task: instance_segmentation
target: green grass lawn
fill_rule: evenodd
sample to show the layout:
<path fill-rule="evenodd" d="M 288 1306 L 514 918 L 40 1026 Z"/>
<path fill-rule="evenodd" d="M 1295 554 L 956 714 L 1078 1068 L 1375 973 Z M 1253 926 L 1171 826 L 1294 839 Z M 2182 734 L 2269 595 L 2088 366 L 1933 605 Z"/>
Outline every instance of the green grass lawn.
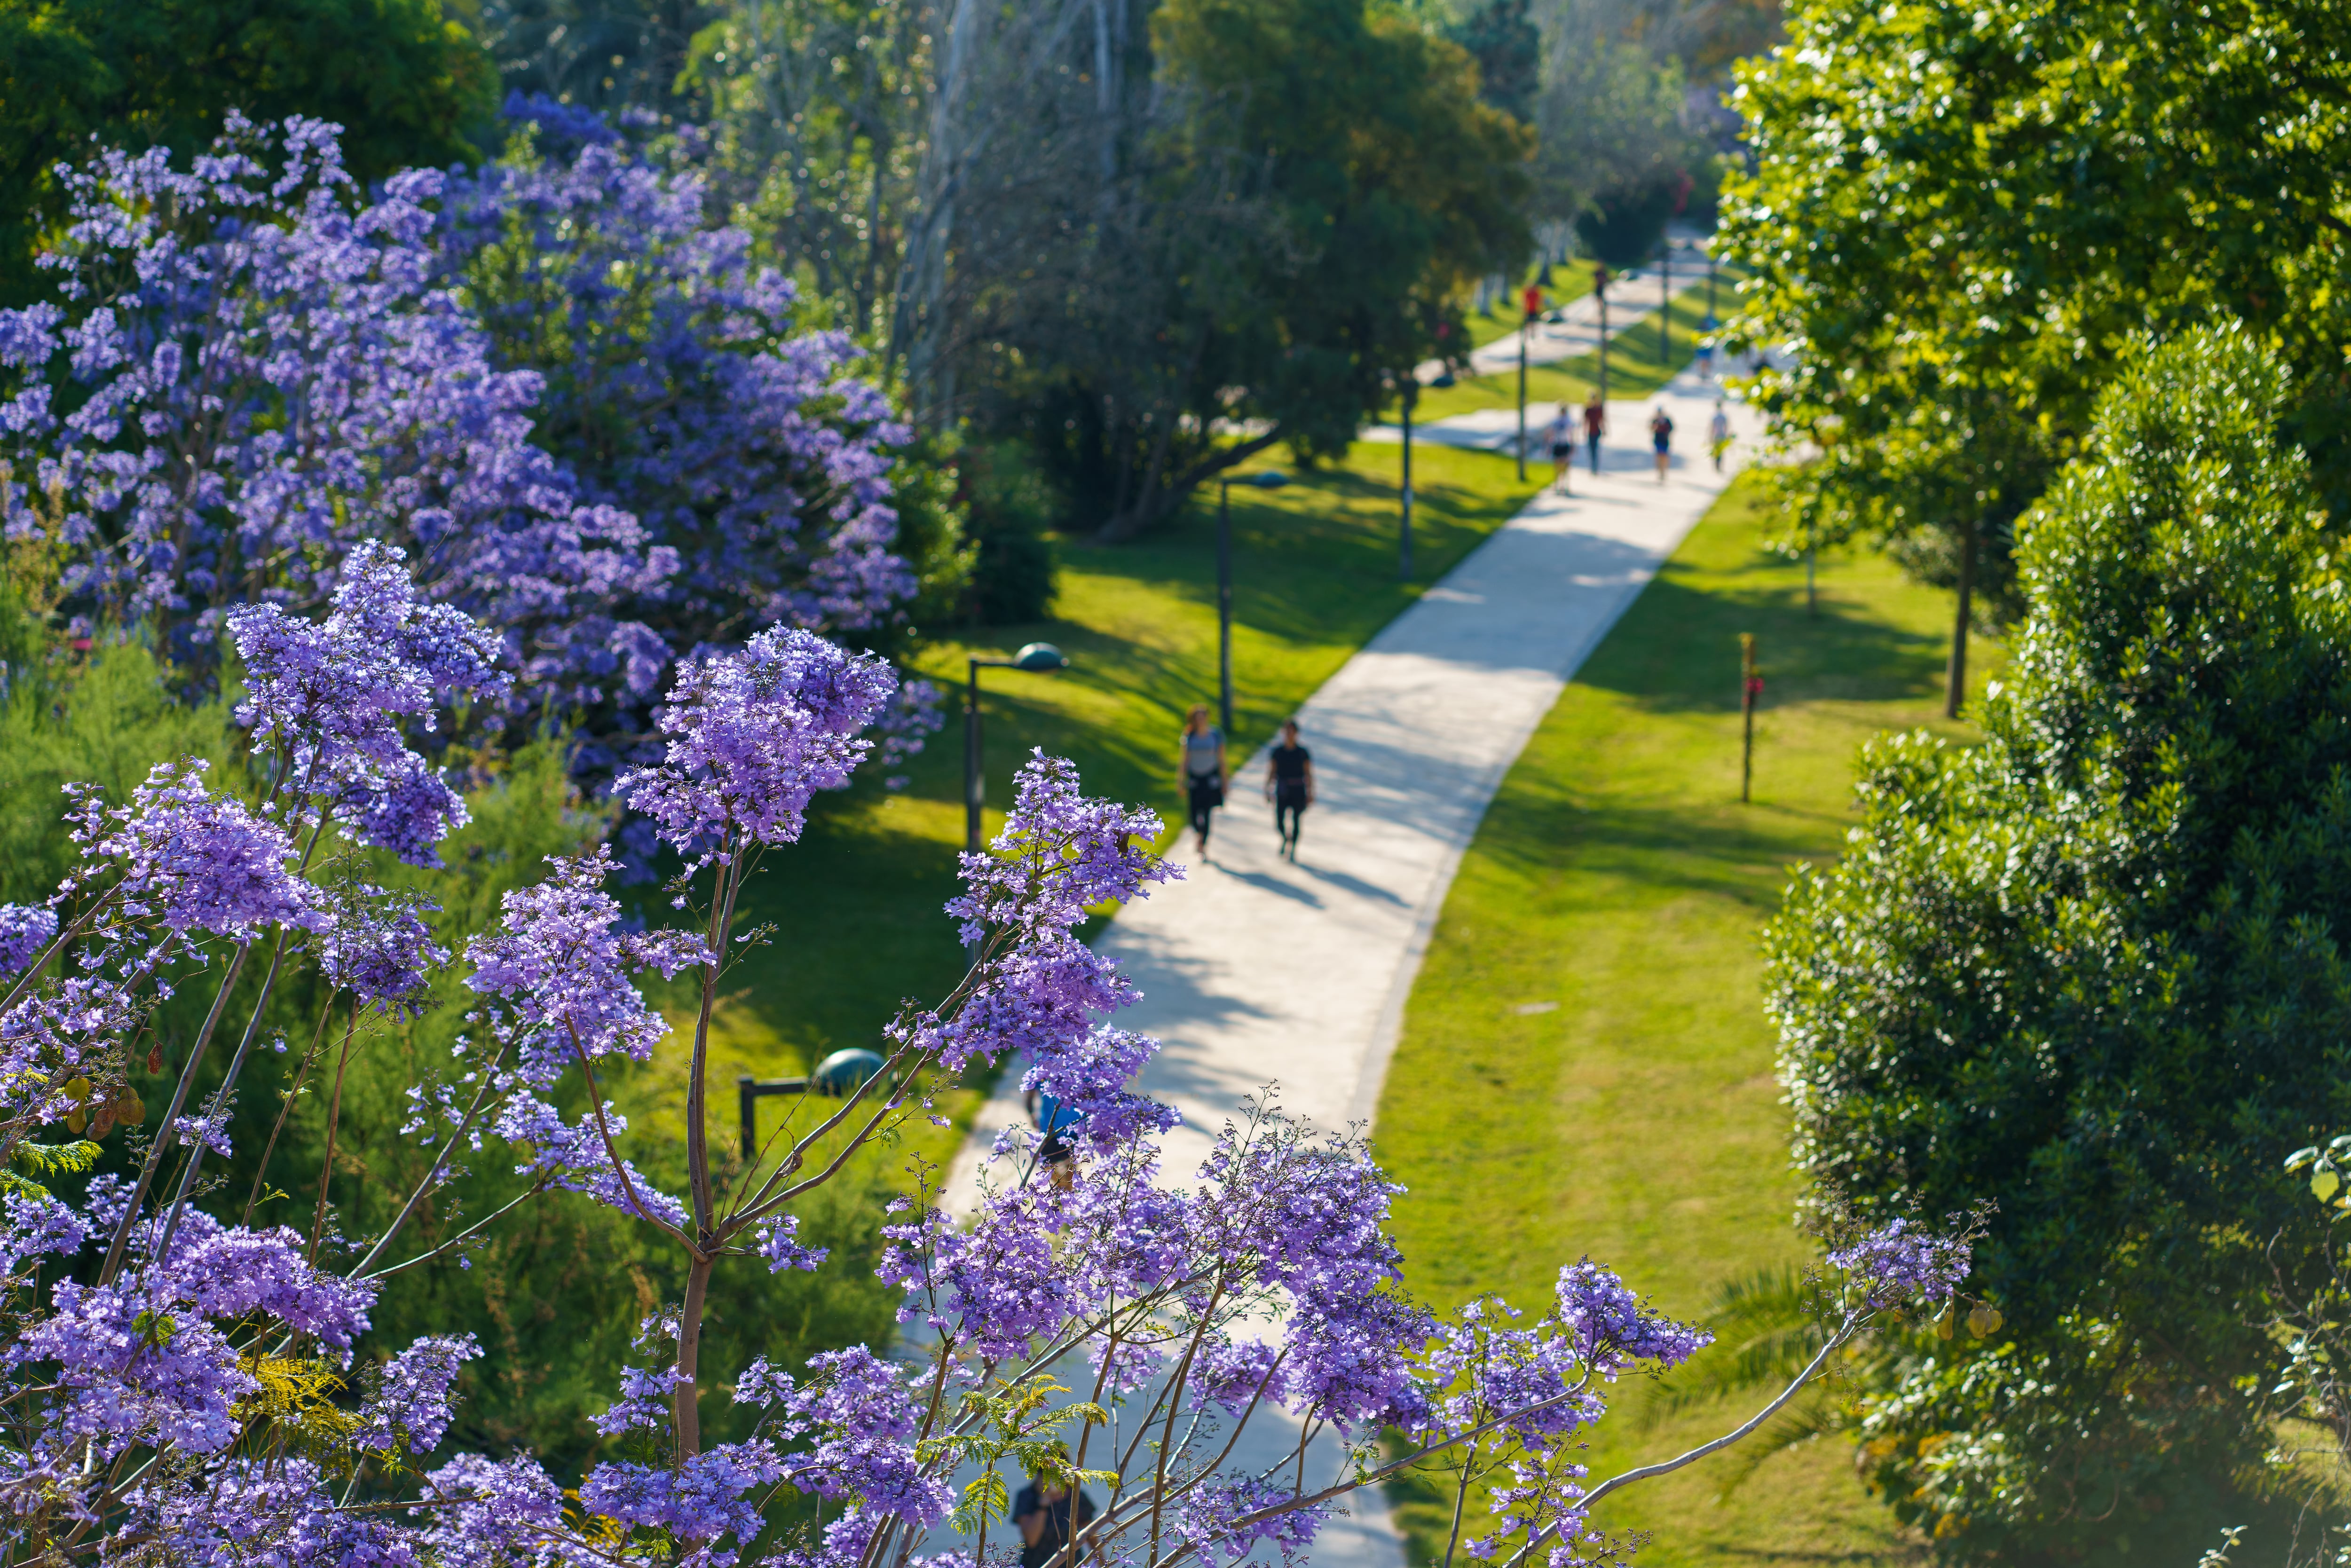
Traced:
<path fill-rule="evenodd" d="M 961 712 L 953 707 L 948 726 L 908 768 L 909 788 L 892 797 L 872 779 L 818 804 L 802 843 L 773 854 L 753 896 L 755 918 L 775 923 L 775 937 L 736 985 L 716 1028 L 715 1118 L 733 1126 L 732 1076 L 791 1074 L 842 1046 L 871 1046 L 902 998 L 942 998 L 962 973 L 963 956 L 940 905 L 955 893 L 954 859 L 963 839 Z M 1215 492 L 1207 489 L 1176 521 L 1139 542 L 1112 548 L 1068 538 L 1055 618 L 1034 625 L 989 628 L 968 646 L 998 654 L 1035 638 L 1054 641 L 1071 657 L 1071 669 L 1051 676 L 993 670 L 983 674 L 989 831 L 998 824 L 1018 762 L 1032 746 L 1075 758 L 1092 792 L 1153 804 L 1172 822 L 1180 816 L 1174 747 L 1186 709 L 1216 699 Z M 1396 580 L 1398 446 L 1360 443 L 1343 464 L 1302 474 L 1284 491 L 1233 491 L 1238 754 L 1260 742 L 1369 637 L 1526 502 L 1544 476 L 1520 484 L 1507 457 L 1435 447 L 1415 453 L 1416 581 Z M 626 1087 L 622 1108 L 674 1126 L 684 1085 L 654 1070 Z M 929 643 L 919 661 L 924 673 L 960 688 L 967 643 L 952 637 Z M 922 1152 L 942 1158 L 956 1134 L 925 1134 Z"/>
<path fill-rule="evenodd" d="M 1761 1007 L 1757 927 L 1775 906 L 1791 862 L 1831 858 L 1842 843 L 1855 749 L 1869 734 L 1911 725 L 1969 735 L 1939 719 L 1949 597 L 1906 582 L 1880 555 L 1823 560 L 1818 619 L 1805 616 L 1802 566 L 1763 554 L 1756 488 L 1742 481 L 1718 505 L 1578 674 L 1503 785 L 1458 873 L 1413 995 L 1375 1125 L 1376 1151 L 1407 1191 L 1397 1211 L 1410 1287 L 1444 1308 L 1487 1290 L 1540 1309 L 1560 1268 L 1589 1253 L 1677 1316 L 1700 1316 L 1721 1281 L 1806 1254 L 1790 1222 L 1795 1191 L 1770 1030 Z M 1714 1499 L 1722 1460 L 1628 1490 L 1602 1507 L 1604 1526 L 1655 1531 L 1645 1565 L 1912 1562 L 1913 1549 L 1854 1476 L 1849 1448 L 1834 1440 L 1775 1457 L 1725 1502 Z M 1750 1411 L 1726 1406 L 1639 1431 L 1640 1389 L 1626 1387 L 1589 1457 L 1595 1478 L 1676 1453 L 1734 1426 Z M 1757 730 L 1753 805 L 1740 805 L 1739 632 L 1756 632 L 1767 686 Z M 1441 1554 L 1447 1515 L 1432 1493 L 1398 1500 L 1417 1561 Z M 2000 651 L 1980 644 L 1971 661 L 1976 688 L 2000 666 Z"/>
<path fill-rule="evenodd" d="M 1466 318 L 1473 350 L 1517 330 L 1522 319 L 1518 298 L 1520 291 L 1536 277 L 1531 272 L 1511 289 L 1508 298 L 1497 302 L 1491 313 L 1471 313 Z M 1556 308 L 1590 294 L 1596 266 L 1590 258 L 1578 258 L 1552 267 L 1552 282 L 1544 287 L 1546 309 Z"/>
<path fill-rule="evenodd" d="M 1646 397 L 1689 363 L 1706 312 L 1707 288 L 1702 280 L 1674 297 L 1669 359 L 1660 358 L 1660 311 L 1656 308 L 1656 287 L 1635 285 L 1625 297 L 1611 296 L 1612 325 L 1618 321 L 1617 306 L 1632 310 L 1647 308 L 1635 326 L 1611 338 L 1608 395 L 1614 399 Z M 1514 405 L 1517 394 L 1516 368 L 1499 374 L 1462 379 L 1452 388 L 1423 390 L 1416 404 L 1415 419 L 1427 421 L 1485 408 Z M 1598 383 L 1597 350 L 1567 360 L 1529 367 L 1528 386 L 1531 424 L 1536 423 L 1534 411 L 1564 402 L 1579 407 Z M 1728 298 L 1728 281 L 1718 285 L 1719 298 Z"/>

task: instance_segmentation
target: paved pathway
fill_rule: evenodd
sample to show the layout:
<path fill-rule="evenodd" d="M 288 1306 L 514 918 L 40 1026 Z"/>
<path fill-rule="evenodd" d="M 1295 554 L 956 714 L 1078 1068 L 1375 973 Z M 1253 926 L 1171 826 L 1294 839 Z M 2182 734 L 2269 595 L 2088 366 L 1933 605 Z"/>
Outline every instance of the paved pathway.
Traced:
<path fill-rule="evenodd" d="M 1757 430 L 1747 410 L 1734 406 L 1740 439 L 1719 475 L 1702 451 L 1713 392 L 1687 377 L 1655 398 L 1613 404 L 1601 476 L 1577 471 L 1572 497 L 1541 496 L 1352 658 L 1299 714 L 1321 787 L 1294 866 L 1279 858 L 1270 811 L 1259 802 L 1263 751 L 1242 765 L 1215 832 L 1212 864 L 1189 864 L 1186 878 L 1128 907 L 1099 939 L 1140 987 L 1144 1000 L 1118 1020 L 1164 1042 L 1137 1086 L 1181 1109 L 1186 1124 L 1167 1139 L 1166 1169 L 1185 1179 L 1242 1098 L 1277 1082 L 1282 1104 L 1328 1128 L 1371 1121 L 1420 958 L 1457 866 L 1497 786 L 1571 675 L 1735 473 Z M 1364 1491 L 1316 1544 L 1316 1568 L 1402 1568 L 1403 1553 L 1380 1496 Z M 1015 1070 L 982 1113 L 949 1188 L 969 1193 L 983 1148 L 1020 1115 Z M 1670 481 L 1657 485 L 1645 434 L 1649 410 L 1662 401 L 1679 425 Z M 1268 1463 L 1282 1437 L 1269 1430 L 1261 1446 Z M 1174 856 L 1191 859 L 1188 832 Z"/>
<path fill-rule="evenodd" d="M 1600 299 L 1588 293 L 1562 306 L 1536 325 L 1526 345 L 1530 365 L 1551 363 L 1593 350 L 1599 342 Z M 1652 267 L 1619 273 L 1610 283 L 1609 338 L 1613 342 L 1662 304 L 1660 278 Z M 1519 362 L 1519 333 L 1511 330 L 1471 351 L 1468 374 L 1478 376 L 1514 371 Z M 1693 240 L 1677 240 L 1670 259 L 1669 283 L 1677 298 L 1705 283 L 1706 254 Z M 1430 360 L 1416 368 L 1421 382 L 1431 382 L 1443 371 L 1443 361 Z M 1516 295 L 1496 306 L 1507 320 L 1517 319 Z M 1729 284 L 1721 284 L 1721 307 L 1729 304 Z"/>

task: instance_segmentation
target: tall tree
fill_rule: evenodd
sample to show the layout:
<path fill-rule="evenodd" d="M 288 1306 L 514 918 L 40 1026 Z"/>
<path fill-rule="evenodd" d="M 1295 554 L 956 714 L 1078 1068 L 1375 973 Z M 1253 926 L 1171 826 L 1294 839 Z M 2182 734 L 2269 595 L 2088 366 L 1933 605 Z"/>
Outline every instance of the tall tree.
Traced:
<path fill-rule="evenodd" d="M 225 111 L 235 108 L 258 121 L 306 114 L 341 124 L 349 169 L 365 183 L 405 168 L 477 161 L 484 155 L 475 133 L 494 134 L 496 96 L 491 61 L 466 29 L 445 15 L 440 0 L 0 0 L 0 304 L 23 302 L 45 287 L 33 259 L 42 235 L 63 221 L 67 200 L 53 166 L 84 160 L 98 146 L 204 148 L 221 131 Z"/>
<path fill-rule="evenodd" d="M 1865 1462 L 1898 1509 L 1967 1562 L 2059 1563 L 2161 1526 L 2254 1470 L 2279 1434 L 2262 1402 L 2278 1351 L 2262 1301 L 2303 1299 L 2324 1271 L 2321 1218 L 2280 1161 L 2351 1121 L 2351 618 L 2305 457 L 2274 439 L 2297 381 L 2249 329 L 2201 329 L 2135 362 L 2104 401 L 2084 451 L 2020 528 L 2019 585 L 2027 610 L 2014 659 L 1983 709 L 1981 747 L 1890 737 L 1864 753 L 1861 826 L 1833 870 L 1800 869 L 1767 939 L 1770 997 L 1796 1123 L 1796 1160 L 1823 1197 L 1872 1214 L 1947 1211 L 1988 1197 L 1999 1206 L 1978 1280 L 2007 1325 L 1991 1339 L 1929 1343 L 1867 1402 Z M 2254 1562 L 2284 1562 L 2283 1542 L 2248 1542 Z"/>
<path fill-rule="evenodd" d="M 1750 120 L 1757 170 L 1733 188 L 1725 212 L 1730 252 L 1757 276 L 1742 294 L 1744 335 L 1780 361 L 1761 387 L 1782 434 L 1821 454 L 1796 477 L 1819 538 L 1873 534 L 1893 539 L 1928 580 L 1973 589 L 1999 619 L 2013 612 L 2011 528 L 2080 443 L 2117 348 L 2136 334 L 2237 314 L 2278 347 L 2294 387 L 2287 417 L 2308 444 L 2323 495 L 2339 517 L 2351 507 L 2351 383 L 2343 350 L 2351 338 L 2351 14 L 2318 0 L 2063 4 L 2055 0 L 1800 0 L 1787 13 L 1788 44 L 1744 74 L 1739 103 Z M 1960 698 L 1970 593 L 1961 593 L 1949 701 Z"/>

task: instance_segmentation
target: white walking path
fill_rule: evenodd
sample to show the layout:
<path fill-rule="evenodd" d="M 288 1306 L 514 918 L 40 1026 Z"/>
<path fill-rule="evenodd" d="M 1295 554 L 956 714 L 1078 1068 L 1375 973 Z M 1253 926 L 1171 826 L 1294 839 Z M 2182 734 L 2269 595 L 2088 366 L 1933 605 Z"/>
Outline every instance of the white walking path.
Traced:
<path fill-rule="evenodd" d="M 1277 1082 L 1285 1108 L 1330 1129 L 1371 1121 L 1413 980 L 1453 874 L 1496 788 L 1574 671 L 1725 486 L 1758 433 L 1749 413 L 1732 404 L 1737 440 L 1719 474 L 1704 453 L 1714 393 L 1686 377 L 1652 399 L 1613 404 L 1601 476 L 1577 471 L 1570 496 L 1541 495 L 1355 654 L 1299 712 L 1319 786 L 1295 865 L 1280 859 L 1270 809 L 1259 803 L 1262 749 L 1237 771 L 1205 865 L 1193 859 L 1188 833 L 1174 852 L 1186 877 L 1127 907 L 1097 941 L 1140 987 L 1144 999 L 1117 1021 L 1163 1042 L 1137 1087 L 1181 1110 L 1185 1124 L 1166 1139 L 1165 1169 L 1184 1181 L 1243 1099 Z M 1316 1542 L 1316 1568 L 1403 1568 L 1403 1550 L 1376 1489 L 1365 1489 Z M 1017 1066 L 1006 1073 L 950 1176 L 950 1193 L 971 1195 L 987 1146 L 1020 1115 Z M 1658 485 L 1646 434 L 1648 412 L 1662 402 L 1678 425 L 1669 481 Z M 1295 1440 L 1295 1429 L 1254 1430 L 1235 1460 L 1269 1465 Z M 1314 1456 L 1327 1485 L 1339 1462 L 1335 1445 Z"/>

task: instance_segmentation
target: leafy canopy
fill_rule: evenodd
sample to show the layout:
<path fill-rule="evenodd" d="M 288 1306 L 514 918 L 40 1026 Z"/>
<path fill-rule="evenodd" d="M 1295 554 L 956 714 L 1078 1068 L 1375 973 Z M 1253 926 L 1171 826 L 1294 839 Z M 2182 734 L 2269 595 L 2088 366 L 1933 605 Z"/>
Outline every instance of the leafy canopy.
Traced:
<path fill-rule="evenodd" d="M 50 172 L 57 162 L 82 162 L 93 146 L 204 148 L 219 133 L 225 110 L 237 108 L 259 121 L 307 114 L 338 122 L 349 168 L 365 184 L 411 166 L 438 167 L 479 161 L 478 137 L 494 120 L 496 71 L 487 55 L 438 0 L 0 0 L 0 303 L 18 303 L 46 289 L 33 259 L 42 235 L 64 218 L 64 193 Z"/>
<path fill-rule="evenodd" d="M 2338 517 L 2351 496 L 2345 279 L 2351 245 L 2351 12 L 2324 0 L 1800 0 L 1786 11 L 1787 44 L 1743 71 L 1737 104 L 1750 123 L 1755 171 L 1726 193 L 1727 250 L 1753 273 L 1736 328 L 1783 362 L 1762 379 L 1768 403 L 1787 434 L 1821 449 L 1798 485 L 1807 525 L 1823 539 L 1872 532 L 1911 540 L 1912 563 L 1935 581 L 1955 575 L 1951 534 L 1972 524 L 1985 536 L 1979 589 L 2006 594 L 2008 531 L 2064 463 L 2083 450 L 2095 402 L 2122 350 L 2138 335 L 2235 317 L 2276 350 L 2287 408 Z"/>
<path fill-rule="evenodd" d="M 2000 1207 L 1978 1277 L 2011 1333 L 1914 1362 L 1867 1417 L 1880 1481 L 1959 1547 L 1989 1552 L 2103 1542 L 2210 1484 L 2272 1440 L 2245 1385 L 2273 1353 L 2257 1303 L 2309 1264 L 2310 1202 L 2278 1162 L 2350 1117 L 2351 960 L 2351 602 L 2304 455 L 2275 438 L 2298 389 L 2292 365 L 2246 329 L 2216 327 L 2136 358 L 2102 402 L 2086 449 L 2023 524 L 2019 561 L 2027 615 L 2007 681 L 1983 705 L 1984 744 L 1959 749 L 1918 734 L 1876 742 L 1864 755 L 1861 825 L 1834 869 L 1800 870 L 1768 935 L 1770 998 L 1797 1124 L 1796 1159 L 1821 1194 L 1843 1194 L 1862 1214 L 1944 1210 L 1985 1197 Z M 2116 1517 L 2088 1525 L 2074 1503 L 2118 1496 Z"/>

